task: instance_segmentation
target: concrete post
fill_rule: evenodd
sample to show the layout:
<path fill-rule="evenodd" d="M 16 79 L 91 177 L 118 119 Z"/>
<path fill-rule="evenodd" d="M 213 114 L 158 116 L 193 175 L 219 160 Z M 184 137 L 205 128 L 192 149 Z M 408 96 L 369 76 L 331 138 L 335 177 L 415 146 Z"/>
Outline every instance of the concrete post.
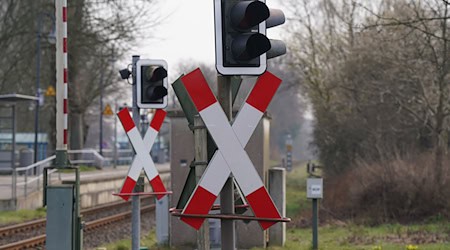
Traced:
<path fill-rule="evenodd" d="M 273 168 L 269 170 L 269 192 L 274 202 L 282 217 L 286 217 L 286 173 L 284 168 Z M 278 223 L 269 228 L 269 246 L 284 246 L 286 239 L 286 223 Z"/>
<path fill-rule="evenodd" d="M 156 235 L 159 247 L 160 246 L 165 246 L 169 244 L 169 199 L 168 195 L 167 195 L 160 199 L 161 200 L 156 200 L 156 211 L 155 215 L 156 219 Z"/>

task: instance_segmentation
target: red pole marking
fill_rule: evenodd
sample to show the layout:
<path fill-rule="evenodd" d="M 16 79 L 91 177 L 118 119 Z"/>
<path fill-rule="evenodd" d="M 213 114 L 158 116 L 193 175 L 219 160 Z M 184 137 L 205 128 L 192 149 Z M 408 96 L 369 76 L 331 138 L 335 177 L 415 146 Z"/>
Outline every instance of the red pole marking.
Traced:
<path fill-rule="evenodd" d="M 63 134 L 63 144 L 67 145 L 65 144 L 67 144 L 67 131 L 68 133 L 67 129 L 64 129 Z"/>
<path fill-rule="evenodd" d="M 150 181 L 150 185 L 152 186 L 153 192 L 159 192 L 164 193 L 162 192 L 167 192 L 167 191 L 163 183 L 159 174 L 158 174 L 151 180 Z M 166 195 L 164 194 L 157 194 L 156 196 L 158 200 L 159 200 Z"/>
<path fill-rule="evenodd" d="M 252 193 L 246 196 L 246 198 L 252 209 L 256 217 L 265 218 L 273 218 L 277 219 L 281 217 L 278 211 L 264 186 L 263 186 Z M 263 230 L 265 230 L 277 222 L 259 221 L 260 224 Z"/>
<path fill-rule="evenodd" d="M 68 48 L 67 47 L 67 39 L 68 41 L 67 34 L 67 2 L 64 1 L 63 4 L 62 9 L 63 27 L 64 31 L 63 34 L 65 34 L 63 38 L 63 54 L 65 58 L 63 74 L 64 84 L 64 89 L 65 95 L 63 101 L 64 108 L 63 106 L 65 120 L 67 120 L 68 112 L 68 99 L 67 101 L 68 95 L 68 69 L 67 60 L 68 62 L 67 56 L 68 58 L 67 52 Z M 68 140 L 68 125 L 66 121 L 64 124 L 64 144 L 67 148 Z"/>
<path fill-rule="evenodd" d="M 195 191 L 193 196 L 188 203 L 189 205 L 183 213 L 186 214 L 208 214 L 209 211 L 217 197 L 204 188 L 200 186 L 198 186 L 196 191 Z M 181 217 L 181 220 L 198 230 L 201 226 L 205 219 L 206 218 L 197 218 Z"/>
<path fill-rule="evenodd" d="M 267 107 L 270 103 L 282 80 L 277 77 L 270 72 L 266 71 L 264 74 L 259 77 L 257 82 L 254 87 L 246 102 L 255 108 L 264 113 Z"/>
<path fill-rule="evenodd" d="M 121 193 L 132 193 L 134 187 L 136 183 L 136 181 L 131 178 L 128 176 L 127 176 L 123 186 L 120 192 Z M 128 195 L 121 195 L 119 194 L 120 197 L 126 201 L 128 201 L 130 196 Z"/>
<path fill-rule="evenodd" d="M 68 70 L 69 69 L 65 68 L 64 67 L 63 78 L 64 83 L 67 83 L 68 81 Z"/>
<path fill-rule="evenodd" d="M 192 100 L 197 108 L 199 112 L 213 104 L 217 101 L 214 95 L 208 85 L 200 69 L 199 68 L 186 75 L 181 78 L 182 81 Z"/>
<path fill-rule="evenodd" d="M 63 39 L 63 52 L 66 53 L 67 53 L 67 39 L 65 36 Z"/>
<path fill-rule="evenodd" d="M 135 125 L 133 120 L 131 117 L 127 108 L 123 108 L 125 109 L 120 110 L 117 114 L 123 126 L 126 133 L 127 133 L 132 129 L 136 126 Z"/>
<path fill-rule="evenodd" d="M 161 126 L 162 126 L 163 122 L 167 112 L 161 109 L 157 109 L 154 115 L 150 124 L 150 128 L 151 127 L 157 131 L 159 131 Z"/>
<path fill-rule="evenodd" d="M 63 7 L 63 8 L 62 16 L 63 22 L 67 22 L 67 7 Z"/>
<path fill-rule="evenodd" d="M 64 99 L 63 102 L 63 113 L 66 114 L 67 114 L 68 110 L 68 103 L 67 99 Z"/>

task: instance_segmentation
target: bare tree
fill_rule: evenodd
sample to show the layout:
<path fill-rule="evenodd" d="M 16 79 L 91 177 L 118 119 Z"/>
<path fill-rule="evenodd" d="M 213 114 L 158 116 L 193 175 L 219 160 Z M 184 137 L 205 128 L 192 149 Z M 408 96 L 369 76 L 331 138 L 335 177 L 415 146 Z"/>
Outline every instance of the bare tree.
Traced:
<path fill-rule="evenodd" d="M 376 13 L 366 8 L 374 17 L 374 21 L 364 26 L 368 29 L 383 29 L 386 33 L 401 30 L 402 37 L 396 37 L 403 41 L 407 47 L 408 54 L 404 56 L 410 60 L 404 67 L 415 66 L 409 76 L 411 91 L 399 91 L 395 93 L 398 104 L 401 108 L 409 113 L 411 117 L 418 120 L 427 126 L 431 133 L 432 142 L 435 152 L 435 163 L 436 167 L 435 176 L 436 182 L 440 184 L 445 173 L 442 158 L 448 154 L 450 118 L 450 105 L 448 101 L 450 97 L 450 66 L 449 59 L 450 55 L 449 46 L 450 38 L 449 34 L 450 28 L 448 22 L 450 17 L 449 12 L 450 3 L 444 0 L 438 1 L 414 1 L 410 0 L 387 4 L 388 9 L 380 13 Z"/>
<path fill-rule="evenodd" d="M 304 1 L 299 5 L 292 2 L 294 11 L 291 51 L 295 53 L 292 67 L 302 73 L 304 78 L 303 86 L 312 102 L 317 121 L 316 142 L 321 150 L 322 158 L 328 158 L 327 165 L 349 165 L 355 157 L 380 156 L 382 152 L 396 149 L 403 150 L 413 144 L 423 148 L 431 147 L 435 149 L 436 160 L 436 179 L 443 175 L 442 157 L 446 154 L 448 146 L 449 108 L 448 98 L 449 93 L 448 80 L 449 71 L 448 32 L 448 3 L 444 1 L 374 1 L 370 7 L 365 1 L 346 0 L 336 1 L 323 0 L 323 1 Z"/>
<path fill-rule="evenodd" d="M 137 39 L 148 39 L 153 36 L 148 31 L 153 26 L 158 24 L 160 18 L 155 11 L 157 0 L 136 0 L 132 1 L 114 0 L 73 0 L 68 2 L 69 90 L 69 114 L 70 142 L 71 148 L 79 148 L 83 147 L 86 124 L 84 114 L 97 98 L 103 87 L 105 94 L 120 91 L 117 87 L 117 75 L 113 65 L 113 61 L 121 58 L 124 53 L 136 43 Z M 35 53 L 35 41 L 37 29 L 37 18 L 43 13 L 51 15 L 54 11 L 54 1 L 50 0 L 8 0 L 0 2 L 0 43 L 2 47 L 0 73 L 0 92 L 20 92 L 32 95 L 36 92 L 33 84 L 36 76 L 34 61 L 30 60 Z M 47 44 L 42 43 L 42 54 L 41 81 L 54 85 L 55 73 L 54 48 Z M 54 106 L 48 106 L 52 115 L 43 120 L 49 121 L 50 133 L 54 133 Z M 47 20 L 43 25 L 42 35 L 52 30 L 52 20 Z M 28 117 L 23 117 L 24 122 Z"/>

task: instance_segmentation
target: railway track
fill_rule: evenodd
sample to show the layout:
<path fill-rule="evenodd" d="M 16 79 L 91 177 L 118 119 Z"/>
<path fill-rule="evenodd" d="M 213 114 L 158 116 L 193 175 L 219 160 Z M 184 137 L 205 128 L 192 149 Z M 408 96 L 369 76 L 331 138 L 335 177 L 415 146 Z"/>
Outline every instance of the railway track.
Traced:
<path fill-rule="evenodd" d="M 84 226 L 84 232 L 90 232 L 114 223 L 122 221 L 130 217 L 131 215 L 131 211 L 123 212 L 98 219 L 86 222 Z M 45 228 L 46 218 L 19 224 L 6 227 L 0 228 L 0 234 L 1 238 L 11 236 L 14 234 L 42 228 Z M 0 250 L 14 250 L 35 248 L 41 246 L 45 245 L 46 234 L 43 234 L 38 236 L 33 237 L 0 246 Z M 129 202 L 117 202 L 119 203 L 109 204 L 82 211 L 83 216 L 97 213 L 99 211 L 112 208 L 116 209 L 119 207 L 129 205 Z M 150 204 L 152 205 L 145 206 L 141 208 L 141 213 L 144 213 L 152 211 L 155 209 L 155 204 Z"/>

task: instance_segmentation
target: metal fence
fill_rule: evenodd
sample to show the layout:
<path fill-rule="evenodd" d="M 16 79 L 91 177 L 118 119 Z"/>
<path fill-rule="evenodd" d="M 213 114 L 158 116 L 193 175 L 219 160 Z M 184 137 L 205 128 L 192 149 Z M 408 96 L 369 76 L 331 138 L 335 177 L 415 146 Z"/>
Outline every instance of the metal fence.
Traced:
<path fill-rule="evenodd" d="M 11 198 L 16 199 L 18 195 L 18 189 L 23 189 L 23 195 L 26 197 L 28 194 L 29 187 L 33 190 L 41 190 L 41 180 L 43 177 L 43 169 L 51 165 L 52 161 L 56 158 L 54 155 L 43 160 L 30 165 L 25 167 L 13 168 L 12 174 L 11 189 Z M 50 176 L 57 170 L 55 169 L 50 171 L 49 172 Z M 58 178 L 60 181 L 60 174 Z M 36 172 L 36 175 L 32 174 Z"/>
<path fill-rule="evenodd" d="M 28 166 L 13 168 L 11 176 L 10 184 L 5 183 L 1 186 L 11 185 L 11 199 L 15 199 L 19 196 L 23 196 L 27 197 L 30 191 L 40 191 L 44 185 L 41 185 L 43 177 L 43 169 L 51 165 L 53 160 L 57 157 L 54 155 Z M 105 157 L 101 155 L 94 149 L 83 149 L 81 150 L 68 150 L 70 163 L 74 165 L 83 165 L 94 166 L 100 168 L 113 165 L 125 165 L 131 163 L 133 155 L 132 149 L 123 149 L 117 150 L 116 156 L 114 157 L 112 150 L 104 150 Z M 55 179 L 52 174 L 58 170 L 54 169 L 49 172 L 49 182 L 54 181 L 61 181 L 61 174 L 59 173 Z"/>

